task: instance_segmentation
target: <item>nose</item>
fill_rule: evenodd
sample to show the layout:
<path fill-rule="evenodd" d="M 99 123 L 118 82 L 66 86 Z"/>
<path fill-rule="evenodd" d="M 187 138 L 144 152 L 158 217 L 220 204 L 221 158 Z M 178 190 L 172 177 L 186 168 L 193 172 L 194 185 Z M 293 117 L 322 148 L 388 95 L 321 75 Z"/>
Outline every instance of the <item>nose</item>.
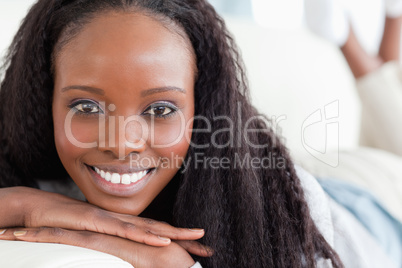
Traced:
<path fill-rule="evenodd" d="M 109 117 L 106 121 L 100 124 L 99 132 L 100 136 L 98 149 L 106 153 L 111 153 L 116 158 L 123 160 L 133 153 L 139 154 L 146 150 L 147 147 L 148 131 L 147 125 L 141 120 L 130 118 L 118 117 L 118 120 L 114 117 Z"/>

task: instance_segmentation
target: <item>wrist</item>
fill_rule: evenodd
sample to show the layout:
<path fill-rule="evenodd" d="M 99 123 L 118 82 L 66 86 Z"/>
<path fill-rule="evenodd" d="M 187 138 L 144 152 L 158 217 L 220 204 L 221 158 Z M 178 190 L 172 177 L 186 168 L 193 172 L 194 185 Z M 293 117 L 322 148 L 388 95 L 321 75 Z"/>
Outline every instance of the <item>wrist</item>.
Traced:
<path fill-rule="evenodd" d="M 6 188 L 0 188 L 0 204 L 4 204 L 0 206 L 0 219 L 1 217 L 0 223 L 1 227 L 6 227 L 25 226 L 25 220 L 27 208 L 26 206 L 27 200 L 27 192 L 30 189 L 26 187 L 10 187 Z"/>

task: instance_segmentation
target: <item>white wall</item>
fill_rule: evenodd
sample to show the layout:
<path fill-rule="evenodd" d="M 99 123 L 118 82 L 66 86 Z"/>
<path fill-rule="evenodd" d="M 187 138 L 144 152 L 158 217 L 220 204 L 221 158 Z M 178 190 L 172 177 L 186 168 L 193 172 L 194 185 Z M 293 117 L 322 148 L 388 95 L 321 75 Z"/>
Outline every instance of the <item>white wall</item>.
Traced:
<path fill-rule="evenodd" d="M 26 14 L 29 8 L 35 1 L 33 0 L 0 0 L 0 56 L 3 56 L 7 48 L 11 42 L 13 37 L 18 29 L 19 26 L 22 19 Z"/>
<path fill-rule="evenodd" d="M 249 23 L 228 19 L 230 29 L 234 32 L 243 54 L 249 74 L 252 91 L 252 98 L 255 105 L 272 119 L 278 118 L 278 125 L 288 145 L 294 153 L 301 154 L 310 152 L 322 155 L 329 151 L 354 147 L 358 144 L 360 115 L 360 104 L 354 86 L 354 80 L 345 61 L 337 47 L 313 35 L 304 29 L 286 30 L 268 29 Z M 325 120 L 325 112 L 328 108 L 335 116 L 330 120 Z M 317 118 L 321 113 L 322 119 Z"/>

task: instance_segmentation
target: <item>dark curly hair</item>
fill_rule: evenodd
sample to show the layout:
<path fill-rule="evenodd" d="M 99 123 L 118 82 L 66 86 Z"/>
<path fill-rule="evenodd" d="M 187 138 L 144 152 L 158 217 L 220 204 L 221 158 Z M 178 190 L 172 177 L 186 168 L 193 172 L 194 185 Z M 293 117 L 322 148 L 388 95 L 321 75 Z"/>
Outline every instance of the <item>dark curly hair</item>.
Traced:
<path fill-rule="evenodd" d="M 123 12 L 140 11 L 161 20 L 173 22 L 183 28 L 192 44 L 196 55 L 198 71 L 195 89 L 195 115 L 201 115 L 210 119 L 212 132 L 227 127 L 222 120 L 211 120 L 216 116 L 226 116 L 232 119 L 235 125 L 243 125 L 250 117 L 261 116 L 249 123 L 249 128 L 261 130 L 248 133 L 247 141 L 242 133 L 236 133 L 236 145 L 217 147 L 216 146 L 190 147 L 187 159 L 199 152 L 206 156 L 234 159 L 238 157 L 280 157 L 285 160 L 281 168 L 237 168 L 232 165 L 227 168 L 198 168 L 191 164 L 187 170 L 177 173 L 172 181 L 147 209 L 144 213 L 157 214 L 158 218 L 179 226 L 198 226 L 206 229 L 205 237 L 200 241 L 216 250 L 212 258 L 195 258 L 205 267 L 316 267 L 317 258 L 330 259 L 334 267 L 342 267 L 339 258 L 320 233 L 312 220 L 299 179 L 286 149 L 269 125 L 250 103 L 247 83 L 242 63 L 233 40 L 226 28 L 224 22 L 206 0 L 39 0 L 29 11 L 11 45 L 3 68 L 6 69 L 0 92 L 0 187 L 21 185 L 35 187 L 35 178 L 62 179 L 68 176 L 59 159 L 55 147 L 51 108 L 53 91 L 52 59 L 56 48 L 75 36 L 91 18 L 100 12 L 115 10 Z M 191 139 L 194 144 L 208 144 L 212 138 L 210 133 L 196 132 Z M 233 133 L 223 132 L 215 137 L 216 144 L 225 144 Z M 201 122 L 196 121 L 193 128 L 202 128 Z M 267 145 L 257 148 L 250 143 Z"/>

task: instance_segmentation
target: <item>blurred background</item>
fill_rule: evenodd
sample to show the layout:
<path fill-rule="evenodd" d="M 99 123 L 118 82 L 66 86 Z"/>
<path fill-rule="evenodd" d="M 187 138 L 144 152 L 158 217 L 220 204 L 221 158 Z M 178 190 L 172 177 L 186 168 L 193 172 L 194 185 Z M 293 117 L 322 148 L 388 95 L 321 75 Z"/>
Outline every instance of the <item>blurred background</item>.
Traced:
<path fill-rule="evenodd" d="M 246 65 L 251 86 L 252 98 L 255 105 L 273 121 L 294 155 L 309 155 L 325 162 L 325 154 L 329 151 L 334 151 L 352 148 L 358 146 L 360 119 L 360 104 L 354 86 L 354 80 L 344 59 L 336 46 L 310 32 L 305 25 L 304 4 L 302 0 L 210 0 L 217 10 L 225 19 L 229 28 L 239 45 Z M 381 0 L 340 0 L 348 12 L 353 26 L 360 42 L 369 53 L 375 53 L 378 49 L 384 23 L 384 8 Z M 22 19 L 35 0 L 0 0 L 0 55 L 3 56 Z M 330 166 L 336 166 L 337 162 L 331 160 Z"/>

